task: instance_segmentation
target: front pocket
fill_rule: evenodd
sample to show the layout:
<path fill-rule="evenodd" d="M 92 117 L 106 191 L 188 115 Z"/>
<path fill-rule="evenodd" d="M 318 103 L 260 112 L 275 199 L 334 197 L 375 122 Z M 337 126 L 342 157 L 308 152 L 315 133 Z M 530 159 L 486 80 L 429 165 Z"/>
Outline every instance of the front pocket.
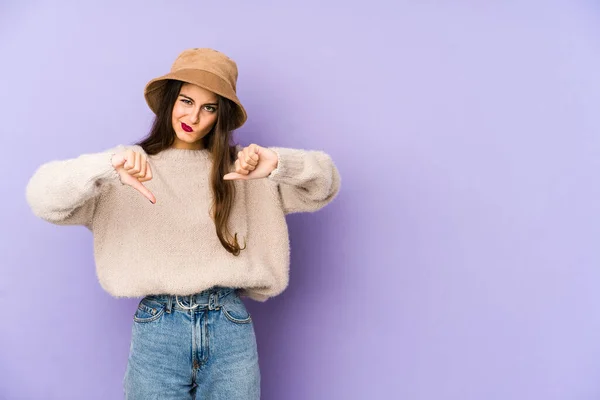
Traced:
<path fill-rule="evenodd" d="M 156 320 L 162 316 L 165 310 L 165 304 L 145 298 L 143 298 L 140 302 L 136 311 L 134 315 L 134 321 L 140 323 L 144 323 L 151 322 Z"/>
<path fill-rule="evenodd" d="M 252 322 L 252 319 L 244 304 L 238 297 L 234 297 L 231 301 L 225 303 L 222 307 L 223 313 L 227 319 L 235 323 L 240 324 L 246 324 Z"/>

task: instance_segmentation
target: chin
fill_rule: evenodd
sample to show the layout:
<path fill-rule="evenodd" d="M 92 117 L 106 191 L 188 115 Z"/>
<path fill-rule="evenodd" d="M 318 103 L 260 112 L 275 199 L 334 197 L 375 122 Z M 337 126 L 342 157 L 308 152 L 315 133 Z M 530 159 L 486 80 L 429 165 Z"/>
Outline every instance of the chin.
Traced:
<path fill-rule="evenodd" d="M 185 133 L 177 132 L 176 131 L 176 136 L 179 142 L 185 143 L 191 145 L 195 145 L 202 141 L 202 137 L 198 137 L 197 135 L 193 137 Z"/>
<path fill-rule="evenodd" d="M 179 140 L 183 142 L 191 144 L 197 142 L 198 139 L 194 140 L 191 136 L 184 133 L 181 133 L 177 132 L 176 135 Z"/>

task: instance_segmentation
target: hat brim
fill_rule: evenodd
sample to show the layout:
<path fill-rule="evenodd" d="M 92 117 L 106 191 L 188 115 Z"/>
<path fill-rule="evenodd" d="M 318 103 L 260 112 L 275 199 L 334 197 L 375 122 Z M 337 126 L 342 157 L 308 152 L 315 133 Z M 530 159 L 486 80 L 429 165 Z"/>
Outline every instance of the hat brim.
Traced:
<path fill-rule="evenodd" d="M 168 80 L 177 80 L 196 85 L 215 93 L 232 101 L 236 104 L 234 129 L 241 127 L 247 119 L 247 115 L 233 88 L 224 80 L 218 76 L 210 72 L 196 69 L 182 69 L 151 80 L 145 87 L 144 94 L 147 104 L 154 113 L 157 114 L 163 94 L 163 91 Z"/>

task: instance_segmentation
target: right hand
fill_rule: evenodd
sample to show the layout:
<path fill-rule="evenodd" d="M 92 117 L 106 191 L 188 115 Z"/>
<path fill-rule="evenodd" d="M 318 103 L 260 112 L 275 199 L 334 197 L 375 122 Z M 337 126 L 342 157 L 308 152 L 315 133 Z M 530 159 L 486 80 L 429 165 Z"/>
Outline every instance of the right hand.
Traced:
<path fill-rule="evenodd" d="M 112 165 L 118 173 L 122 183 L 130 186 L 137 190 L 154 204 L 156 203 L 156 197 L 141 183 L 152 179 L 152 171 L 146 155 L 128 148 L 126 151 L 113 155 L 112 160 Z"/>

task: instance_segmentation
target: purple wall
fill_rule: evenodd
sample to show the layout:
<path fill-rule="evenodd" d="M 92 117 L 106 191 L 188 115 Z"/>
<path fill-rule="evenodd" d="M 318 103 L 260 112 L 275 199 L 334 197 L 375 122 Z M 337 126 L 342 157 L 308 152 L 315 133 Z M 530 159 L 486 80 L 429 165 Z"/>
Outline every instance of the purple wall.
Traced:
<path fill-rule="evenodd" d="M 597 175 L 600 170 L 600 7 L 592 1 L 507 2 L 305 1 L 286 2 L 122 2 L 69 2 L 59 6 L 38 2 L 3 2 L 0 6 L 1 95 L 3 140 L 0 229 L 0 399 L 119 399 L 129 346 L 131 319 L 138 300 L 113 299 L 98 286 L 93 265 L 91 234 L 81 227 L 57 227 L 35 218 L 25 202 L 25 183 L 39 164 L 134 141 L 146 134 L 152 116 L 141 95 L 146 81 L 167 71 L 178 52 L 189 47 L 214 47 L 233 57 L 240 67 L 239 94 L 249 113 L 249 121 L 238 133 L 239 142 L 325 150 L 333 156 L 343 177 L 342 191 L 335 202 L 318 213 L 289 216 L 293 268 L 289 290 L 263 304 L 249 302 L 259 341 L 264 399 L 573 400 L 600 398 L 600 250 L 600 192 Z"/>

